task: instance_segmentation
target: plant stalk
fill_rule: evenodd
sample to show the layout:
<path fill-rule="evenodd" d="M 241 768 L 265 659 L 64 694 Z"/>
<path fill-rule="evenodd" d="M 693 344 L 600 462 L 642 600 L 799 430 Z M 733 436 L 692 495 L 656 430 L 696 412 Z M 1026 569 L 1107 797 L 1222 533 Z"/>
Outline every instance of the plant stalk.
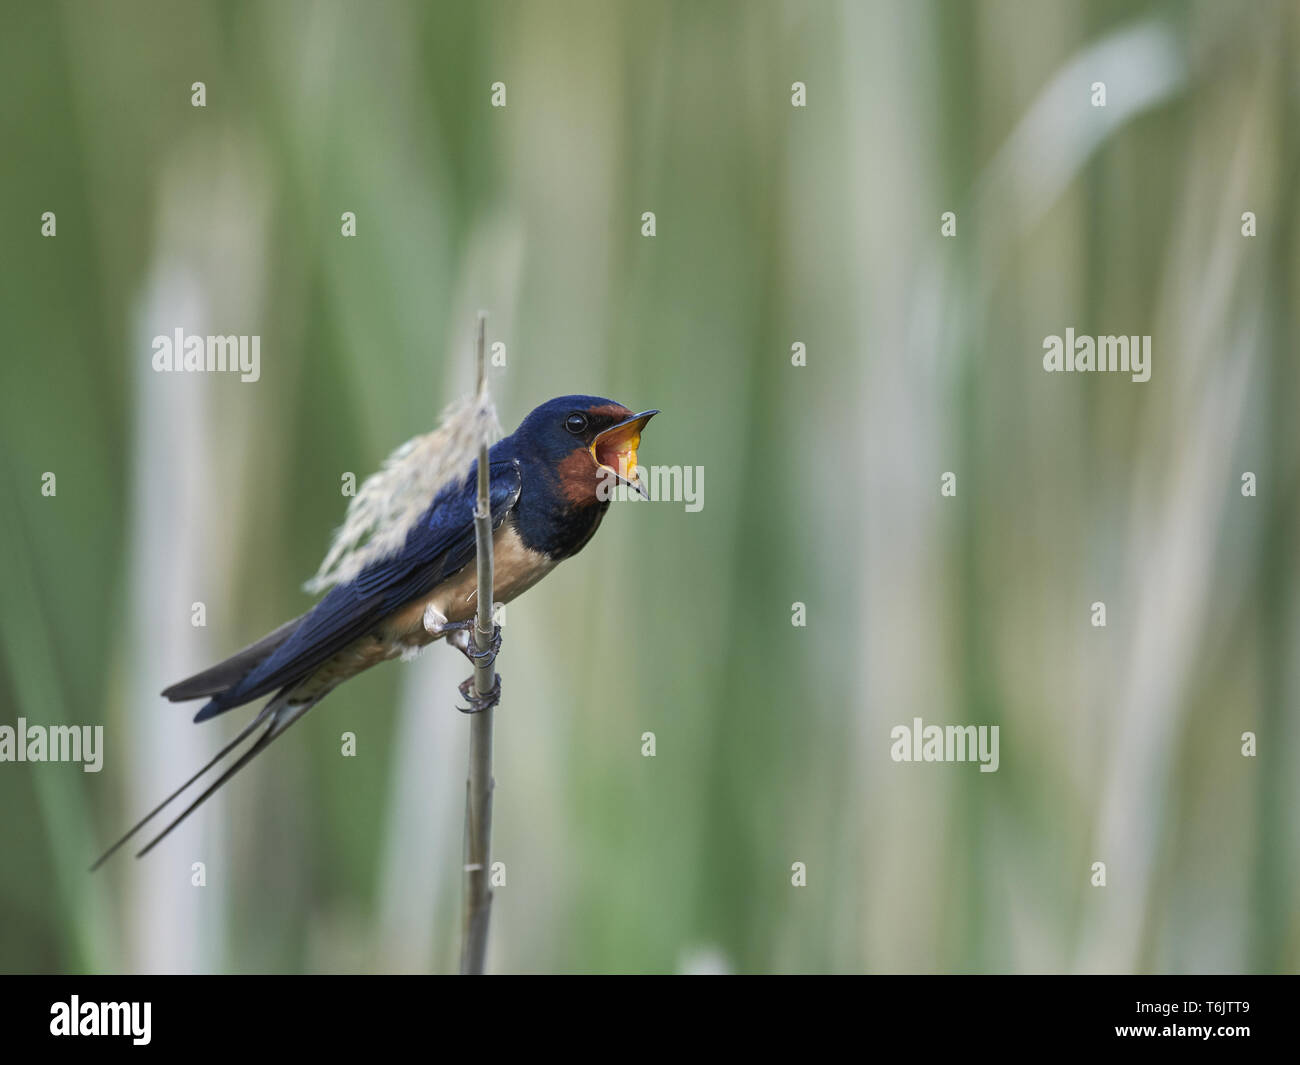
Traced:
<path fill-rule="evenodd" d="M 484 974 L 492 896 L 489 883 L 490 869 L 493 783 L 492 772 L 494 709 L 489 709 L 470 715 L 470 738 L 465 830 L 464 902 L 461 974 Z M 478 460 L 477 500 L 474 514 L 477 564 L 477 608 L 473 636 L 476 647 L 481 653 L 489 648 L 493 633 L 493 566 L 488 447 L 486 439 L 481 443 Z M 476 347 L 479 397 L 486 395 L 487 383 L 485 348 L 486 314 L 479 312 Z M 475 665 L 474 690 L 480 697 L 488 694 L 494 686 L 495 662 Z"/>

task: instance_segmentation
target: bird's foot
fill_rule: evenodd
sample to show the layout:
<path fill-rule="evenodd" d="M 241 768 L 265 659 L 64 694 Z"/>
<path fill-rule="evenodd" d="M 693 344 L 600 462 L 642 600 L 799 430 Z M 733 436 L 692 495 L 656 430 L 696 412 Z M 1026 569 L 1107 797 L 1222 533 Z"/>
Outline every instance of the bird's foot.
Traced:
<path fill-rule="evenodd" d="M 478 695 L 474 690 L 475 676 L 468 677 L 459 687 L 460 694 L 469 702 L 469 707 L 457 707 L 462 713 L 471 714 L 479 713 L 493 708 L 499 704 L 501 693 L 501 676 L 494 673 L 494 681 L 493 686 L 485 695 Z M 496 641 L 499 647 L 499 636 Z"/>
<path fill-rule="evenodd" d="M 501 630 L 499 625 L 494 624 L 489 647 L 483 651 L 479 651 L 474 636 L 477 618 L 472 618 L 458 622 L 449 622 L 431 606 L 425 612 L 424 623 L 426 630 L 436 638 L 445 638 L 447 643 L 463 653 L 473 666 L 490 666 L 501 648 Z"/>
<path fill-rule="evenodd" d="M 448 635 L 447 642 L 465 655 L 472 666 L 488 668 L 492 665 L 502 645 L 501 627 L 494 624 L 488 647 L 480 652 L 474 637 L 476 620 L 472 619 L 461 624 L 464 628 L 457 628 Z"/>
<path fill-rule="evenodd" d="M 449 622 L 431 606 L 425 609 L 424 626 L 435 638 L 445 637 L 448 643 L 466 656 L 477 672 L 481 669 L 491 669 L 502 645 L 501 625 L 493 624 L 491 637 L 487 647 L 480 651 L 474 638 L 476 631 L 476 617 L 458 622 Z M 465 713 L 478 713 L 496 706 L 500 701 L 501 681 L 499 674 L 493 673 L 493 687 L 487 694 L 479 695 L 474 690 L 474 675 L 458 686 L 461 693 L 470 706 L 458 708 Z"/>
<path fill-rule="evenodd" d="M 500 625 L 494 623 L 488 647 L 482 651 L 478 650 L 476 641 L 471 637 L 464 652 L 474 666 L 490 667 L 494 662 L 502 645 L 502 634 Z"/>

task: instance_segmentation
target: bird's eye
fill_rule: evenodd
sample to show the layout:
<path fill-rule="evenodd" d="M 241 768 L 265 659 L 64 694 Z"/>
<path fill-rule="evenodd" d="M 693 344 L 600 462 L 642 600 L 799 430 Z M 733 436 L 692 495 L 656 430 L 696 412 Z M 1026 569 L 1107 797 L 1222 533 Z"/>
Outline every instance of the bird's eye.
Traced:
<path fill-rule="evenodd" d="M 564 423 L 566 430 L 575 435 L 582 433 L 587 428 L 588 420 L 586 416 L 582 413 L 574 412 L 569 415 Z"/>

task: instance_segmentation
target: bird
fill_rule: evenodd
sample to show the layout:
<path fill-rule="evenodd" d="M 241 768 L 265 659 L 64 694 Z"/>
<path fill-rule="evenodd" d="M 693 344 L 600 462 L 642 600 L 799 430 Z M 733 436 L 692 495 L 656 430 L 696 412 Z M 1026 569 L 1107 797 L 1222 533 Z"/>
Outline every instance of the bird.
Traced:
<path fill-rule="evenodd" d="M 330 589 L 311 609 L 219 663 L 162 691 L 172 703 L 206 699 L 193 721 L 202 722 L 263 697 L 272 696 L 251 721 L 204 766 L 135 825 L 90 867 L 95 870 L 171 803 L 262 726 L 256 741 L 139 853 L 143 858 L 226 782 L 341 683 L 383 661 L 411 655 L 442 638 L 476 664 L 491 665 L 500 646 L 500 627 L 495 625 L 489 649 L 479 652 L 472 637 L 477 595 L 475 508 L 478 463 L 474 448 L 497 419 L 484 392 L 449 409 L 440 429 L 402 444 L 356 494 L 331 549 L 307 590 Z M 588 544 L 620 484 L 650 498 L 639 475 L 637 452 L 644 427 L 659 410 L 634 411 L 612 400 L 588 395 L 565 395 L 540 404 L 489 450 L 489 497 L 493 541 L 494 602 L 510 602 Z M 499 700 L 500 677 L 487 697 L 472 693 L 472 677 L 460 686 L 470 713 L 483 712 Z"/>

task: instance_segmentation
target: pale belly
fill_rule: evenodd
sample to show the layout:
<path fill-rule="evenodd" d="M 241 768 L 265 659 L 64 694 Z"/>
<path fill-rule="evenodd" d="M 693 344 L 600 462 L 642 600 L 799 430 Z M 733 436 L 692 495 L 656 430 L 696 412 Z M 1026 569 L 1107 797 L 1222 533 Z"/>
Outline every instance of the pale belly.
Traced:
<path fill-rule="evenodd" d="M 426 610 L 430 607 L 449 622 L 470 620 L 477 608 L 477 566 L 472 562 L 427 595 L 402 607 L 376 629 L 336 654 L 294 689 L 293 699 L 319 698 L 341 682 L 372 666 L 424 646 L 437 638 L 424 625 Z M 493 543 L 494 577 L 494 601 L 509 602 L 530 588 L 558 564 L 540 553 L 526 548 L 512 526 L 505 522 L 495 531 Z"/>
<path fill-rule="evenodd" d="M 525 548 L 515 528 L 504 522 L 496 531 L 493 541 L 494 601 L 504 603 L 510 602 L 537 583 L 558 564 L 540 553 Z M 414 629 L 424 630 L 423 619 L 426 608 L 430 606 L 450 622 L 467 621 L 477 610 L 477 565 L 472 562 L 436 589 L 431 595 L 402 610 L 394 620 L 399 633 Z"/>

